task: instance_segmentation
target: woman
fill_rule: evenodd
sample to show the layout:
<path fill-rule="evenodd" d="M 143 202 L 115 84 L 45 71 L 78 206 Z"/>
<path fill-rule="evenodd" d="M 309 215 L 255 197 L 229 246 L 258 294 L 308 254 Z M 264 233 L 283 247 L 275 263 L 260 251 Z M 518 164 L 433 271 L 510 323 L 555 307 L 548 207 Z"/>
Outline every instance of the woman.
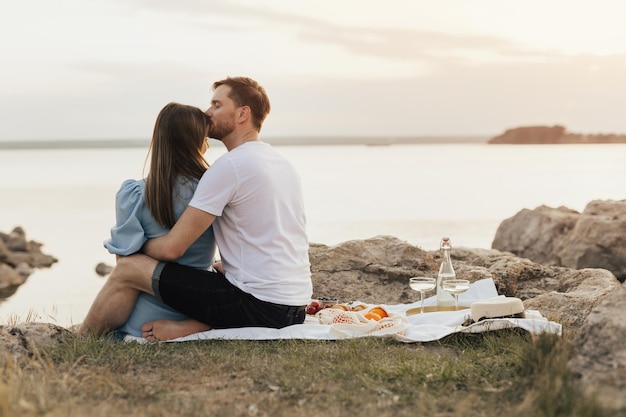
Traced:
<path fill-rule="evenodd" d="M 208 148 L 208 136 L 209 118 L 199 108 L 170 102 L 162 109 L 157 118 L 148 154 L 150 161 L 148 174 L 144 180 L 125 180 L 116 195 L 116 224 L 111 230 L 111 238 L 104 242 L 104 246 L 112 253 L 119 257 L 129 255 L 139 251 L 148 239 L 166 234 L 185 209 L 193 195 L 199 179 L 209 166 L 203 156 Z M 141 292 L 129 318 L 116 332 L 116 336 L 122 338 L 126 335 L 142 337 L 141 327 L 144 323 L 160 319 L 183 320 L 187 317 L 166 305 L 153 296 Z M 176 262 L 205 270 L 212 264 L 216 251 L 216 246 L 212 226 Z"/>

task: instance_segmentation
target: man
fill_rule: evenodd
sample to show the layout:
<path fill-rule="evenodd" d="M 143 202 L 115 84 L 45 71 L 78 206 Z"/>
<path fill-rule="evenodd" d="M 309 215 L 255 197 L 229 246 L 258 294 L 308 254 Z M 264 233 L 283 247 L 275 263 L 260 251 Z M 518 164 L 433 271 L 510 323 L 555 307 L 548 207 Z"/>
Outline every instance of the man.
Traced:
<path fill-rule="evenodd" d="M 312 288 L 302 192 L 298 175 L 287 161 L 258 137 L 262 124 L 270 110 L 270 103 L 265 90 L 254 80 L 243 77 L 230 77 L 213 83 L 214 94 L 207 114 L 211 119 L 211 137 L 222 141 L 229 152 L 220 157 L 201 179 L 189 206 L 168 234 L 148 241 L 141 254 L 121 258 L 92 305 L 78 332 L 100 335 L 121 325 L 129 315 L 140 291 L 151 294 L 193 319 L 181 321 L 158 320 L 143 325 L 143 335 L 149 340 L 166 340 L 213 328 L 260 326 L 278 328 L 304 322 L 305 308 L 312 294 Z M 224 272 L 198 270 L 166 261 L 177 259 L 213 223 Z"/>

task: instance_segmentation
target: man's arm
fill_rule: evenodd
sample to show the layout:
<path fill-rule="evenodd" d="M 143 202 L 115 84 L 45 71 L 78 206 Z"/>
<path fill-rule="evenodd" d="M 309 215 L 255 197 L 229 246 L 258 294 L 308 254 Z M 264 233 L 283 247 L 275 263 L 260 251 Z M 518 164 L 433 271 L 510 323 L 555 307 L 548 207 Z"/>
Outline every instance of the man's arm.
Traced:
<path fill-rule="evenodd" d="M 172 261 L 182 256 L 192 243 L 196 241 L 205 230 L 212 224 L 216 217 L 211 214 L 196 208 L 189 206 L 183 213 L 172 229 L 165 235 L 147 241 L 143 247 L 143 252 L 149 256 L 155 259 L 167 261 Z"/>

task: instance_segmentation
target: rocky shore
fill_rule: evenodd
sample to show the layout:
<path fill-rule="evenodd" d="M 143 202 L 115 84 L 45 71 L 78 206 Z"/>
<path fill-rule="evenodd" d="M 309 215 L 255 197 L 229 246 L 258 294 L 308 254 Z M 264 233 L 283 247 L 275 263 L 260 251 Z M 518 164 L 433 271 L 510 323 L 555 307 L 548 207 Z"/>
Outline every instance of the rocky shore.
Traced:
<path fill-rule="evenodd" d="M 587 390 L 594 393 L 602 403 L 617 409 L 626 409 L 626 400 L 622 395 L 626 390 L 626 347 L 622 339 L 626 331 L 626 284 L 622 283 L 626 275 L 626 200 L 618 201 L 591 201 L 582 213 L 564 208 L 551 208 L 543 206 L 533 210 L 523 210 L 500 225 L 491 249 L 453 247 L 452 258 L 457 275 L 473 281 L 485 278 L 493 278 L 499 294 L 521 298 L 526 309 L 539 310 L 544 316 L 563 325 L 564 336 L 572 339 L 572 354 L 569 362 L 571 370 Z M 349 241 L 333 246 L 310 244 L 310 257 L 315 297 L 334 297 L 343 302 L 358 300 L 365 302 L 391 304 L 413 302 L 416 296 L 406 283 L 411 276 L 436 276 L 441 260 L 439 251 L 427 251 L 391 236 L 378 236 L 370 239 Z M 0 346 L 17 356 L 32 354 L 34 347 L 53 343 L 68 330 L 50 324 L 34 323 L 22 323 L 12 326 L 0 326 Z"/>
<path fill-rule="evenodd" d="M 527 126 L 508 129 L 503 133 L 488 140 L 488 144 L 595 144 L 618 143 L 626 143 L 626 135 L 620 134 L 581 134 L 568 132 L 564 126 L 558 125 L 553 126 Z"/>

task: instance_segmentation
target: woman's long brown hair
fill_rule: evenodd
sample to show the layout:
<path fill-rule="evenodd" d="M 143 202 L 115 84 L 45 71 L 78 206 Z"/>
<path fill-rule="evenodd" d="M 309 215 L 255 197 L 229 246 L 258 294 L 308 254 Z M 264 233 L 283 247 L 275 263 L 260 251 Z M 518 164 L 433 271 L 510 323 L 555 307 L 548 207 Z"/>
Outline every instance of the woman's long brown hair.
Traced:
<path fill-rule="evenodd" d="M 146 181 L 145 201 L 153 216 L 162 226 L 170 228 L 174 225 L 175 221 L 173 205 L 173 193 L 177 178 L 182 177 L 199 179 L 210 166 L 203 156 L 203 149 L 209 123 L 209 119 L 200 108 L 171 102 L 160 111 L 156 121 L 147 159 L 150 157 L 150 166 Z"/>

